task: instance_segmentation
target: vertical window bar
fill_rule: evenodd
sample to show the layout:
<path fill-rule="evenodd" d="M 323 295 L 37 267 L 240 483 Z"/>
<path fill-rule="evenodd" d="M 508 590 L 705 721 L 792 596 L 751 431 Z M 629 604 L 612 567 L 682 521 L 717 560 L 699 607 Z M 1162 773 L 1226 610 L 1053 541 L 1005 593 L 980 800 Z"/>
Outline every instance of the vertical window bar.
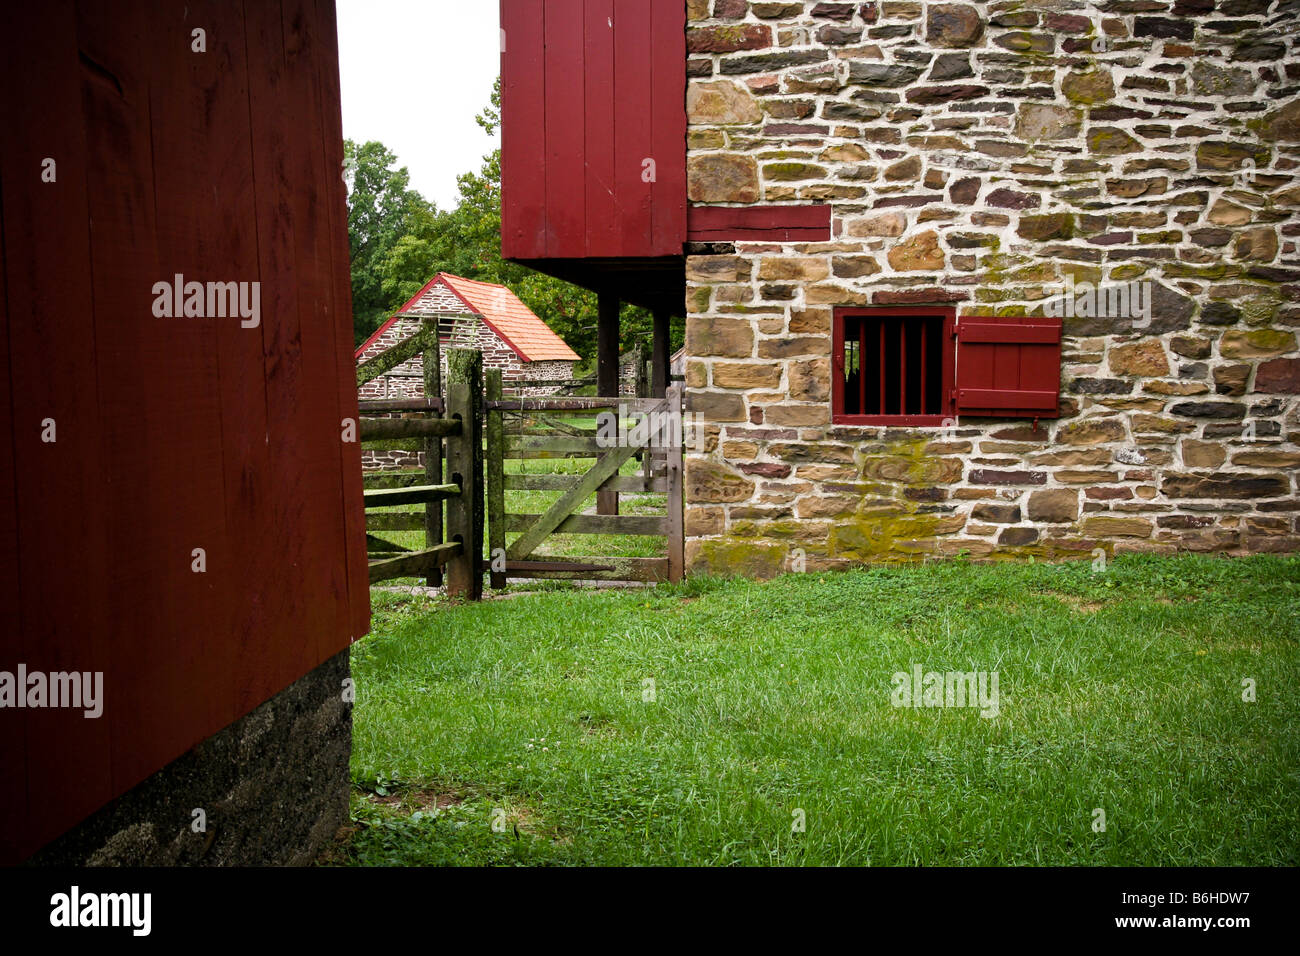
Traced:
<path fill-rule="evenodd" d="M 930 321 L 927 317 L 920 324 L 920 414 L 928 414 L 927 367 L 927 331 Z"/>
<path fill-rule="evenodd" d="M 897 319 L 899 331 L 900 378 L 899 391 L 899 415 L 905 415 L 910 413 L 907 402 L 907 323 L 904 318 Z"/>
<path fill-rule="evenodd" d="M 866 319 L 858 318 L 858 335 L 856 344 L 858 361 L 858 387 L 859 397 L 858 414 L 862 415 L 866 414 L 866 387 L 865 370 L 863 366 Z"/>
<path fill-rule="evenodd" d="M 879 397 L 880 401 L 879 414 L 883 415 L 887 413 L 886 398 L 886 365 L 887 361 L 886 338 L 886 322 L 881 318 L 878 322 L 880 332 L 879 337 L 879 354 L 878 358 L 879 368 Z"/>

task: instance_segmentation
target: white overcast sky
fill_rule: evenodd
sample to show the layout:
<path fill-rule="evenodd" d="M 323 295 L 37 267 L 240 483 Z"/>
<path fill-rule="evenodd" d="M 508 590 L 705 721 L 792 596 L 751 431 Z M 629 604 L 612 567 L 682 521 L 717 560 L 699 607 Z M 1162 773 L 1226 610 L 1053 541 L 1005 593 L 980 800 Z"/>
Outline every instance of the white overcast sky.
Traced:
<path fill-rule="evenodd" d="M 499 144 L 474 122 L 474 117 L 487 105 L 500 64 L 499 7 L 497 0 L 337 0 L 343 132 L 345 137 L 360 142 L 379 140 L 397 155 L 398 164 L 408 167 L 412 187 L 443 209 L 453 208 L 458 198 L 456 175 L 479 169 L 483 157 Z"/>

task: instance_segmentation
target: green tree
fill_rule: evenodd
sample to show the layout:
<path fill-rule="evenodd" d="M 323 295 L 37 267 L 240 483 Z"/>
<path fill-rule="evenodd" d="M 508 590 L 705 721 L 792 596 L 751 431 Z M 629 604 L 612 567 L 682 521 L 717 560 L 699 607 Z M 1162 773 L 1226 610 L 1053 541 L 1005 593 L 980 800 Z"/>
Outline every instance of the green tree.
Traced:
<path fill-rule="evenodd" d="M 392 248 L 405 236 L 433 223 L 437 214 L 435 207 L 409 186 L 409 173 L 406 167 L 396 167 L 397 157 L 381 143 L 374 141 L 361 144 L 345 140 L 345 174 L 348 190 L 348 222 L 355 339 L 358 344 L 377 328 L 392 304 L 383 287 L 381 268 Z"/>

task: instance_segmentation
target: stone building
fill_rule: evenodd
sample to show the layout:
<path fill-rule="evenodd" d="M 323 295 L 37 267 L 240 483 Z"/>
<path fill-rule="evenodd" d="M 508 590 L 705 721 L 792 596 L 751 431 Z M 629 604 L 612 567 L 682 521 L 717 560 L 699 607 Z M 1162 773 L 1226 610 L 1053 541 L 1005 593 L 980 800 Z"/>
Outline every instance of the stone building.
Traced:
<path fill-rule="evenodd" d="M 482 350 L 484 368 L 502 368 L 504 387 L 515 390 L 519 394 L 550 394 L 556 389 L 546 381 L 565 382 L 573 377 L 573 366 L 581 358 L 506 286 L 470 280 L 440 272 L 407 302 L 355 351 L 357 363 L 368 361 L 419 330 L 422 320 L 433 316 L 438 319 L 444 379 L 447 348 L 472 348 Z M 423 397 L 423 356 L 416 356 L 361 387 L 360 400 Z"/>
<path fill-rule="evenodd" d="M 687 6 L 688 195 L 692 221 L 711 208 L 760 226 L 735 240 L 686 247 L 687 406 L 706 420 L 704 445 L 688 454 L 685 528 L 690 569 L 764 576 L 801 564 L 809 569 L 937 556 L 1058 558 L 1130 551 L 1294 552 L 1300 544 L 1300 359 L 1296 334 L 1300 321 L 1300 4 L 1293 0 L 1021 0 L 983 3 L 690 1 Z"/>

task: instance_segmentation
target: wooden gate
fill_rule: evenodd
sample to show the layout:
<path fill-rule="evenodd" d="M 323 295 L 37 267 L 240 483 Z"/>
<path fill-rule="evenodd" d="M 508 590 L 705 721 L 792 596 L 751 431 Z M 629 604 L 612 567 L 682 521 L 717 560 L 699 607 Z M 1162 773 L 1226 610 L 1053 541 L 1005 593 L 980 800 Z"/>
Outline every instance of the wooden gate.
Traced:
<path fill-rule="evenodd" d="M 446 383 L 441 382 L 439 342 L 430 324 L 356 370 L 359 385 L 422 353 L 425 398 L 361 401 L 360 440 L 368 444 L 382 442 L 422 453 L 422 468 L 367 473 L 365 494 L 371 584 L 396 578 L 423 577 L 431 587 L 446 583 L 448 593 L 474 600 L 480 597 L 484 570 L 494 589 L 504 588 L 509 577 L 642 582 L 680 581 L 683 574 L 682 452 L 683 448 L 682 386 L 673 385 L 664 399 L 552 397 L 505 397 L 500 369 L 483 370 L 479 351 L 450 350 Z M 666 544 L 658 555 L 559 556 L 538 551 L 553 535 L 662 536 Z M 507 492 L 559 492 L 558 498 L 532 510 L 509 510 Z M 423 532 L 423 547 L 397 544 L 390 533 Z M 639 514 L 616 514 L 619 494 L 629 498 Z M 566 467 L 540 473 L 524 463 L 565 462 Z M 610 507 L 582 510 L 594 495 Z M 422 504 L 420 511 L 390 509 Z M 483 555 L 485 529 L 489 547 Z"/>
<path fill-rule="evenodd" d="M 682 452 L 683 426 L 681 385 L 672 385 L 664 399 L 545 397 L 504 398 L 500 371 L 488 370 L 486 410 L 489 565 L 491 586 L 503 588 L 507 577 L 645 582 L 680 581 L 683 573 Z M 538 554 L 539 547 L 553 534 L 662 536 L 666 539 L 665 554 L 656 557 L 602 556 L 575 557 Z M 507 491 L 549 491 L 562 493 L 543 510 L 516 513 L 507 508 Z M 525 467 L 508 467 L 511 462 L 565 461 L 575 463 L 589 459 L 592 465 L 577 473 L 529 473 Z M 618 514 L 618 493 L 635 495 L 642 511 L 647 498 L 664 499 L 661 514 Z M 581 510 L 596 495 L 616 506 Z M 637 462 L 637 473 L 629 473 L 628 463 Z M 519 533 L 507 544 L 508 533 Z"/>

